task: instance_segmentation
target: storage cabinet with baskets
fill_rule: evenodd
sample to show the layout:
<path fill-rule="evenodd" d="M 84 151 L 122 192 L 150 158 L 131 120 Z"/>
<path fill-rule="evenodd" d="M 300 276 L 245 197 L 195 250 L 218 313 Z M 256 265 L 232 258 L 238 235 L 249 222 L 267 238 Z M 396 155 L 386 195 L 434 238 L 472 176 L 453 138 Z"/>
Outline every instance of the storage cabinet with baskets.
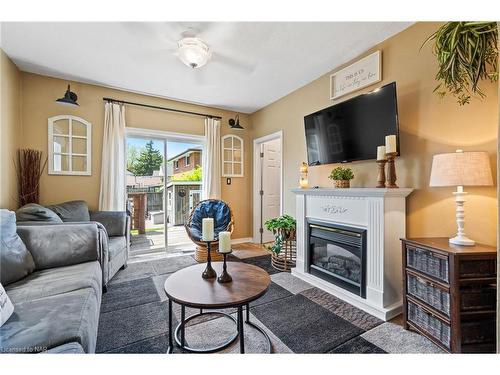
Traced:
<path fill-rule="evenodd" d="M 469 247 L 450 245 L 447 238 L 402 239 L 404 304 L 403 310 L 404 328 L 414 330 L 425 336 L 445 350 L 452 353 L 466 353 L 470 352 L 495 353 L 496 333 L 496 247 L 477 244 Z"/>

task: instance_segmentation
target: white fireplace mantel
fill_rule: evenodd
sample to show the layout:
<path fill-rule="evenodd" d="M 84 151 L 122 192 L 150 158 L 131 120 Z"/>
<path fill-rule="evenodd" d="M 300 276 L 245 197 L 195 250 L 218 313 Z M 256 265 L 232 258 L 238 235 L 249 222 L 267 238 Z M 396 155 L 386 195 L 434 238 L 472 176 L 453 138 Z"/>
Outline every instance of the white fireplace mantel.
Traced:
<path fill-rule="evenodd" d="M 296 267 L 292 270 L 292 274 L 384 320 L 388 320 L 400 313 L 402 305 L 402 270 L 400 238 L 405 237 L 406 207 L 406 197 L 414 190 L 410 188 L 384 189 L 380 188 L 358 188 L 338 189 L 319 188 L 315 189 L 296 189 L 292 190 L 296 195 L 297 241 L 297 258 Z M 366 229 L 367 239 L 366 298 L 362 298 L 336 285 L 310 274 L 306 268 L 305 251 L 307 244 L 307 222 L 311 219 L 327 223 L 345 225 Z"/>

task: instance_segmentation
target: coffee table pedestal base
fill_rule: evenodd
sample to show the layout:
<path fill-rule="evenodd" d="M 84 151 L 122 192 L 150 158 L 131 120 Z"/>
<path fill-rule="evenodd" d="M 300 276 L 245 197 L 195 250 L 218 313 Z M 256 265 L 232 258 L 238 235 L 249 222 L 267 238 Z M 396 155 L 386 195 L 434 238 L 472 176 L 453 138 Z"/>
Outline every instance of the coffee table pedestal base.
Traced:
<path fill-rule="evenodd" d="M 232 344 L 239 338 L 240 348 L 240 353 L 245 353 L 244 327 L 244 323 L 261 332 L 268 342 L 268 353 L 272 353 L 272 344 L 269 336 L 263 329 L 250 321 L 250 315 L 249 304 L 245 305 L 246 313 L 245 321 L 243 318 L 243 306 L 237 306 L 237 319 L 230 315 L 219 311 L 214 311 L 204 312 L 200 308 L 200 313 L 194 314 L 186 318 L 185 315 L 185 306 L 181 304 L 181 321 L 176 327 L 174 331 L 172 325 L 172 301 L 169 300 L 169 345 L 167 353 L 173 353 L 174 346 L 173 339 L 180 349 L 193 353 L 212 353 L 220 351 L 228 347 Z M 187 345 L 185 341 L 185 327 L 188 322 L 201 316 L 205 316 L 208 315 L 216 315 L 230 319 L 237 325 L 237 331 L 227 342 L 215 347 L 204 349 L 193 348 Z"/>

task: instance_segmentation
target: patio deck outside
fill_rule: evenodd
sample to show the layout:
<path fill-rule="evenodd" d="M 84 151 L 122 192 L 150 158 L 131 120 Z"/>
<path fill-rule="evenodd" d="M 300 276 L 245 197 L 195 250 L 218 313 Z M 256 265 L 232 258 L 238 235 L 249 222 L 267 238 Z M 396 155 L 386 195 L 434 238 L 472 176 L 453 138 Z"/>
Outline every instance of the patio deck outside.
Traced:
<path fill-rule="evenodd" d="M 169 244 L 167 248 L 165 245 L 164 226 L 163 224 L 157 225 L 152 224 L 150 220 L 146 220 L 146 234 L 137 234 L 136 230 L 132 230 L 130 254 L 135 255 L 164 252 L 171 254 L 174 253 L 190 253 L 195 251 L 195 245 L 189 238 L 185 230 L 184 226 L 167 226 L 168 234 L 167 232 Z"/>

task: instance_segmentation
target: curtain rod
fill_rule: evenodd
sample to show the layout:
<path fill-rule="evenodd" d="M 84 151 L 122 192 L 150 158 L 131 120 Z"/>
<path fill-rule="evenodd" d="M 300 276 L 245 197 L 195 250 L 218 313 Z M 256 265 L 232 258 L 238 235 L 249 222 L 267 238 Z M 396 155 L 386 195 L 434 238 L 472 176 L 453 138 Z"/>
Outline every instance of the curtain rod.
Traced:
<path fill-rule="evenodd" d="M 190 115 L 206 117 L 216 119 L 222 119 L 222 117 L 218 116 L 201 113 L 195 112 L 176 109 L 165 107 L 157 106 L 126 101 L 109 98 L 104 97 L 103 100 L 108 102 L 112 102 L 125 104 L 130 105 L 143 107 L 174 112 L 186 114 Z"/>

